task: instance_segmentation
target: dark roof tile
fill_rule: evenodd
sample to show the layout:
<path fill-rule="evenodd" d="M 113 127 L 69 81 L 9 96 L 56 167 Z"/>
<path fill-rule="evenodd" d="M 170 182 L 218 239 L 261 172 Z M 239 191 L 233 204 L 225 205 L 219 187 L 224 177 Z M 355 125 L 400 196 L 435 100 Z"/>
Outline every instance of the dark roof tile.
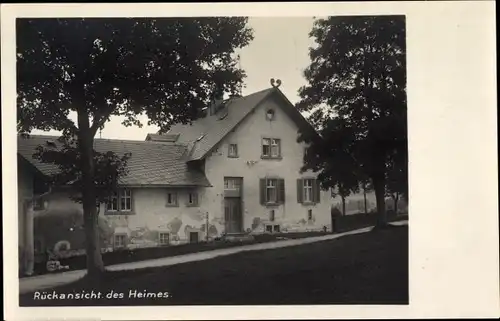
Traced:
<path fill-rule="evenodd" d="M 116 140 L 108 139 L 95 139 L 94 147 L 96 151 L 101 152 L 111 151 L 119 155 L 123 155 L 126 153 L 131 153 L 131 157 L 128 161 L 128 175 L 120 179 L 120 185 L 134 186 L 210 186 L 209 181 L 203 173 L 195 170 L 189 169 L 183 157 L 187 150 L 185 145 L 147 141 Z M 18 153 L 40 170 L 43 174 L 48 175 L 55 174 L 58 170 L 57 166 L 51 164 L 43 163 L 33 158 L 37 146 L 45 144 L 49 141 L 59 144 L 57 140 L 58 136 L 36 135 L 30 135 L 29 139 L 18 136 Z"/>

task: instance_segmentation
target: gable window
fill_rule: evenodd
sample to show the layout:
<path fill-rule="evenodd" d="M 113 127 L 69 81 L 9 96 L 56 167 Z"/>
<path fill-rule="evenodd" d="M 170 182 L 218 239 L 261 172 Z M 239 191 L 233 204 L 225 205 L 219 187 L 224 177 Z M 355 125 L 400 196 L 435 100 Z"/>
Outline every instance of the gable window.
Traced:
<path fill-rule="evenodd" d="M 166 205 L 169 206 L 175 207 L 178 206 L 177 197 L 177 192 L 173 191 L 169 191 L 171 192 L 167 192 L 166 197 L 167 198 Z"/>
<path fill-rule="evenodd" d="M 238 153 L 237 144 L 229 144 L 228 147 L 228 157 L 235 158 L 239 157 L 238 156 Z"/>
<path fill-rule="evenodd" d="M 269 122 L 270 121 L 274 120 L 275 116 L 275 111 L 272 109 L 268 109 L 266 112 L 266 118 Z"/>
<path fill-rule="evenodd" d="M 262 158 L 280 158 L 281 156 L 281 140 L 276 138 L 263 138 L 262 141 Z"/>
<path fill-rule="evenodd" d="M 198 206 L 198 194 L 195 192 L 190 192 L 188 193 L 187 202 L 187 206 L 192 206 L 190 207 Z"/>
<path fill-rule="evenodd" d="M 297 179 L 297 199 L 298 203 L 309 204 L 314 204 L 320 202 L 320 187 L 318 179 L 308 178 L 303 179 Z"/>
<path fill-rule="evenodd" d="M 109 213 L 117 212 L 121 213 L 126 212 L 132 212 L 132 191 L 129 189 L 119 189 L 118 192 L 113 192 L 106 203 L 106 211 L 109 215 Z"/>
<path fill-rule="evenodd" d="M 260 200 L 262 205 L 272 205 L 283 204 L 285 200 L 285 190 L 284 179 L 278 178 L 265 178 L 260 180 Z"/>
<path fill-rule="evenodd" d="M 169 243 L 169 233 L 162 232 L 160 233 L 159 234 L 159 244 L 162 245 L 168 245 Z"/>

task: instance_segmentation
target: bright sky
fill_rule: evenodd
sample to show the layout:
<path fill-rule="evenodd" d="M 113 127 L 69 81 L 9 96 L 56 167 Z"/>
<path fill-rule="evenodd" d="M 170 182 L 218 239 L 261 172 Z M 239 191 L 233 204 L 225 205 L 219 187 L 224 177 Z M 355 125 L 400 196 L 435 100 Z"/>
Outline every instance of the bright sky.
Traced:
<path fill-rule="evenodd" d="M 306 84 L 302 74 L 309 63 L 308 48 L 313 45 L 313 40 L 308 36 L 313 24 L 313 17 L 256 17 L 249 19 L 249 24 L 254 30 L 254 40 L 240 52 L 241 66 L 247 73 L 243 95 L 247 95 L 260 90 L 270 87 L 270 78 L 282 79 L 281 90 L 293 104 L 298 101 L 298 90 L 301 86 Z M 137 140 L 144 140 L 147 134 L 155 132 L 159 129 L 155 126 L 147 126 L 147 117 L 142 117 L 143 128 L 121 126 L 121 118 L 115 116 L 105 126 L 102 132 L 102 138 Z M 35 129 L 32 134 L 52 134 L 57 135 L 58 131 L 43 132 Z"/>

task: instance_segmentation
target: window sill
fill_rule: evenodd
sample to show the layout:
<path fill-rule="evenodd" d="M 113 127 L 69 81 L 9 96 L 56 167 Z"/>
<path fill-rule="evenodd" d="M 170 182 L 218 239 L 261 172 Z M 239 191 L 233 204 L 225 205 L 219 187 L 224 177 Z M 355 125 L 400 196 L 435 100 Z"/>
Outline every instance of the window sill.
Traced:
<path fill-rule="evenodd" d="M 274 156 L 261 156 L 261 159 L 266 160 L 282 160 L 282 156 L 272 157 Z"/>
<path fill-rule="evenodd" d="M 302 205 L 305 206 L 314 206 L 319 203 L 317 202 L 302 202 Z"/>
<path fill-rule="evenodd" d="M 179 207 L 179 205 L 177 204 L 166 204 L 165 207 L 169 207 L 170 208 L 175 207 Z"/>
<path fill-rule="evenodd" d="M 277 207 L 283 204 L 281 203 L 265 203 L 264 206 L 269 207 Z"/>
<path fill-rule="evenodd" d="M 137 214 L 133 211 L 106 211 L 105 210 L 104 215 L 111 215 L 109 216 L 118 215 L 133 215 Z"/>

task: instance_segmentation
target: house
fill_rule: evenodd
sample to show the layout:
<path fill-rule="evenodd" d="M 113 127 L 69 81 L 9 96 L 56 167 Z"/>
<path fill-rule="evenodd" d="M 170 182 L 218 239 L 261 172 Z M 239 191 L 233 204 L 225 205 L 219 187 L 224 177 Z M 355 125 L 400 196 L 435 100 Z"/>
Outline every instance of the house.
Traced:
<path fill-rule="evenodd" d="M 95 139 L 95 150 L 100 151 L 112 151 L 118 154 L 132 153 L 128 163 L 129 174 L 121 179 L 119 192 L 99 208 L 101 221 L 109 229 L 104 232 L 103 248 L 109 248 L 172 245 L 211 239 L 226 234 L 249 234 L 323 230 L 330 229 L 330 208 L 333 203 L 330 191 L 321 190 L 313 172 L 301 172 L 306 144 L 297 142 L 299 128 L 311 131 L 315 131 L 276 86 L 244 97 L 234 96 L 227 99 L 216 97 L 203 116 L 190 124 L 175 124 L 167 134 L 149 134 L 144 141 Z M 41 163 L 32 157 L 36 147 L 42 144 L 57 147 L 56 136 L 18 137 L 18 154 L 23 163 L 44 175 L 49 175 L 58 170 L 53 165 Z M 82 228 L 73 220 L 73 226 L 64 225 L 67 231 L 63 239 L 61 233 L 37 231 L 36 221 L 34 229 L 34 246 L 40 252 L 46 247 L 66 250 L 81 248 L 80 241 L 67 241 Z M 42 219 L 50 213 L 81 212 L 81 205 L 71 201 L 68 188 L 60 187 L 43 197 L 43 202 L 36 208 L 35 217 Z M 24 177 L 25 167 L 19 166 L 19 177 Z"/>

